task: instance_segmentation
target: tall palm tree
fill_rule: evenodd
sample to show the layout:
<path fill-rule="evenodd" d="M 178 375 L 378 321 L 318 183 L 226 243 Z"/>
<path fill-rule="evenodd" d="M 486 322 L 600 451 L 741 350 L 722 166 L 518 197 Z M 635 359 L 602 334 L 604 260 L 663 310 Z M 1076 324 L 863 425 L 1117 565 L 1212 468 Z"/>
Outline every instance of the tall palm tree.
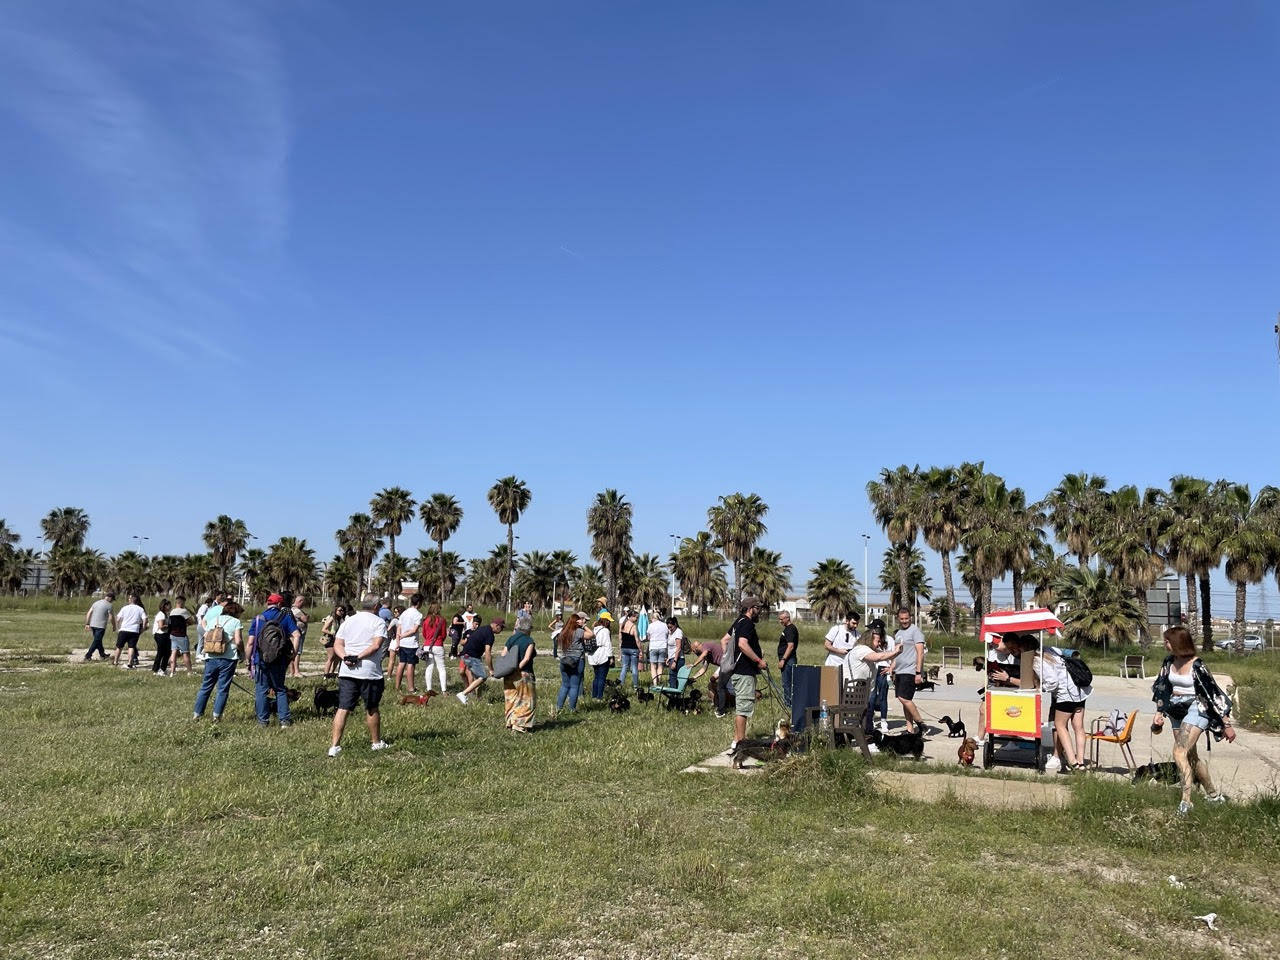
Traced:
<path fill-rule="evenodd" d="M 790 587 L 792 569 L 790 565 L 782 563 L 782 553 L 755 546 L 742 566 L 743 587 L 747 593 L 760 599 L 767 610 L 785 599 Z"/>
<path fill-rule="evenodd" d="M 6 552 L 19 544 L 21 540 L 21 536 L 11 528 L 7 524 L 6 520 L 0 519 L 0 553 Z"/>
<path fill-rule="evenodd" d="M 504 581 L 506 592 L 505 610 L 511 609 L 512 564 L 514 553 L 514 537 L 513 528 L 531 501 L 531 493 L 523 481 L 514 476 L 508 476 L 497 480 L 487 493 L 488 501 L 500 520 L 507 528 L 507 539 L 508 557 Z"/>
<path fill-rule="evenodd" d="M 1267 571 L 1280 557 L 1280 535 L 1276 521 L 1280 513 L 1280 490 L 1272 486 L 1262 487 L 1256 499 L 1251 500 L 1249 488 L 1242 484 L 1229 484 L 1222 489 L 1223 517 L 1225 534 L 1222 544 L 1227 578 L 1232 581 L 1236 589 L 1232 635 L 1237 653 L 1244 653 L 1246 594 L 1248 585 L 1261 582 Z"/>
<path fill-rule="evenodd" d="M 577 559 L 573 551 L 561 549 L 553 551 L 550 557 L 550 561 L 555 573 L 555 580 L 554 587 L 558 594 L 557 600 L 563 601 L 567 599 L 571 582 L 577 566 Z"/>
<path fill-rule="evenodd" d="M 335 538 L 343 554 L 355 568 L 359 579 L 357 591 L 365 589 L 366 577 L 373 560 L 383 547 L 385 542 L 380 538 L 378 525 L 369 514 L 355 513 L 350 516 L 347 526 L 335 532 Z M 372 582 L 367 585 L 372 589 Z"/>
<path fill-rule="evenodd" d="M 438 491 L 419 505 L 419 516 L 429 537 L 436 543 L 439 565 L 438 577 L 440 594 L 440 603 L 444 605 L 446 597 L 445 590 L 446 584 L 444 544 L 459 528 L 463 515 L 463 510 L 455 497 Z"/>
<path fill-rule="evenodd" d="M 1150 619 L 1148 611 L 1147 592 L 1165 571 L 1165 559 L 1157 552 L 1158 530 L 1158 505 L 1163 491 L 1151 488 L 1140 494 L 1136 486 L 1124 485 L 1107 494 L 1103 503 L 1097 548 L 1098 555 L 1120 581 L 1133 595 L 1142 613 L 1140 641 L 1144 647 L 1151 643 Z"/>
<path fill-rule="evenodd" d="M 222 514 L 206 524 L 203 534 L 203 541 L 210 551 L 219 570 L 219 582 L 221 588 L 226 589 L 229 572 L 234 565 L 237 557 L 246 548 L 251 536 L 244 521 Z"/>
<path fill-rule="evenodd" d="M 918 548 L 899 544 L 891 546 L 884 551 L 879 579 L 880 589 L 890 593 L 890 609 L 913 608 L 916 596 L 927 601 L 932 599 L 932 589 L 925 566 L 923 552 Z M 900 592 L 899 572 L 903 553 L 907 554 L 908 582 L 909 592 L 905 595 Z"/>
<path fill-rule="evenodd" d="M 991 611 L 984 605 L 985 599 L 984 583 L 977 570 L 974 559 L 968 552 L 957 556 L 957 571 L 972 601 L 974 612 L 974 634 L 977 638 L 980 634 L 982 619 Z"/>
<path fill-rule="evenodd" d="M 64 507 L 52 510 L 41 520 L 42 538 L 50 543 L 50 552 L 55 552 L 64 547 L 76 549 L 82 548 L 90 526 L 90 520 L 84 509 L 72 507 Z"/>
<path fill-rule="evenodd" d="M 841 619 L 858 610 L 857 595 L 858 582 L 850 565 L 836 558 L 828 558 L 819 562 L 811 571 L 811 577 L 807 584 L 807 596 L 816 617 L 821 620 L 830 622 Z"/>
<path fill-rule="evenodd" d="M 308 545 L 305 539 L 290 537 L 283 537 L 269 548 L 266 559 L 266 567 L 275 587 L 282 592 L 299 593 L 312 589 L 317 582 L 315 552 Z"/>
<path fill-rule="evenodd" d="M 717 548 L 722 551 L 733 567 L 735 603 L 744 595 L 741 568 L 758 542 L 768 531 L 763 519 L 769 508 L 759 495 L 737 492 L 719 497 L 719 503 L 709 508 L 707 512 L 709 529 L 715 535 Z"/>
<path fill-rule="evenodd" d="M 392 559 L 388 569 L 391 574 L 403 568 L 396 561 L 396 537 L 402 533 L 404 525 L 414 519 L 415 501 L 411 492 L 401 487 L 383 488 L 370 499 L 370 513 L 375 523 L 379 525 L 379 532 L 389 539 L 389 552 Z M 400 584 L 387 581 L 387 594 L 397 598 L 400 593 Z"/>
<path fill-rule="evenodd" d="M 686 596 L 698 598 L 698 619 L 702 619 L 712 599 L 712 588 L 717 576 L 724 578 L 725 558 L 717 551 L 712 533 L 700 531 L 693 537 L 684 538 L 670 558 L 676 578 Z"/>
<path fill-rule="evenodd" d="M 922 516 L 921 475 L 918 465 L 911 468 L 901 465 L 894 469 L 882 468 L 879 480 L 868 482 L 866 490 L 876 522 L 885 532 L 892 545 L 910 547 L 914 545 Z M 907 554 L 901 552 L 898 556 L 898 575 L 900 596 L 909 596 Z"/>
<path fill-rule="evenodd" d="M 1207 480 L 1184 475 L 1171 477 L 1169 492 L 1161 494 L 1159 543 L 1170 565 L 1185 581 L 1188 626 L 1206 651 L 1212 648 L 1212 631 L 1209 614 L 1205 611 L 1203 621 L 1197 618 L 1197 577 L 1216 567 L 1221 557 L 1219 550 L 1221 543 L 1213 516 L 1211 486 Z"/>
<path fill-rule="evenodd" d="M 271 593 L 271 584 L 266 551 L 259 548 L 251 548 L 244 551 L 238 565 L 238 572 L 244 584 L 249 598 L 255 602 L 262 602 Z"/>
<path fill-rule="evenodd" d="M 1066 475 L 1056 488 L 1047 495 L 1041 505 L 1058 540 L 1066 545 L 1069 551 L 1076 555 L 1080 567 L 1087 566 L 1090 558 L 1096 551 L 1096 542 L 1107 481 L 1105 477 L 1081 472 Z"/>
<path fill-rule="evenodd" d="M 959 469 L 952 467 L 932 467 L 922 475 L 919 491 L 921 501 L 919 508 L 920 531 L 929 547 L 939 553 L 942 562 L 944 583 L 947 601 L 946 615 L 951 618 L 957 610 L 950 556 L 959 547 L 963 533 L 964 505 L 974 481 L 983 473 L 983 462 L 963 464 Z M 954 629 L 954 623 L 947 619 L 942 628 L 951 633 Z"/>
<path fill-rule="evenodd" d="M 607 598 L 610 609 L 615 609 L 618 592 L 618 578 L 623 559 L 630 555 L 633 507 L 616 489 L 610 488 L 597 494 L 586 516 L 587 533 L 592 537 L 591 555 L 603 564 L 608 586 Z"/>

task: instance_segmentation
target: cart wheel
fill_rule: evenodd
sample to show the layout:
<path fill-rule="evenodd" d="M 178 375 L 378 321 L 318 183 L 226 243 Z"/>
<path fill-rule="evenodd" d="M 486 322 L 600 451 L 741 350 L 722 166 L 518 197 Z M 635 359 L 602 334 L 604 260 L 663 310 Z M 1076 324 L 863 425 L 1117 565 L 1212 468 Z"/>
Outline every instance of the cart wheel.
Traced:
<path fill-rule="evenodd" d="M 994 751 L 993 742 L 991 737 L 987 737 L 983 746 L 983 769 L 989 769 L 993 766 Z"/>

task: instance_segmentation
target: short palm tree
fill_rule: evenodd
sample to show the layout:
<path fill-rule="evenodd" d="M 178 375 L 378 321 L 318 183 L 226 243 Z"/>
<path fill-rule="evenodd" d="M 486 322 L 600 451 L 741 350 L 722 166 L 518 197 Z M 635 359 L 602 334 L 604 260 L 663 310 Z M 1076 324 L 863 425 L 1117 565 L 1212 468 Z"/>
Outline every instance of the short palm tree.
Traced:
<path fill-rule="evenodd" d="M 555 573 L 553 588 L 557 600 L 563 600 L 567 598 L 571 582 L 577 566 L 577 559 L 573 551 L 561 549 L 553 551 L 550 557 L 550 561 Z"/>
<path fill-rule="evenodd" d="M 335 538 L 344 556 L 354 567 L 358 576 L 357 592 L 364 590 L 369 569 L 374 559 L 385 543 L 380 538 L 378 525 L 369 514 L 357 513 L 350 516 L 347 526 L 335 532 Z"/>
<path fill-rule="evenodd" d="M 608 588 L 605 582 L 601 569 L 595 565 L 583 564 L 576 571 L 573 578 L 572 598 L 578 607 L 584 610 L 591 610 L 595 603 L 596 598 L 604 594 Z"/>
<path fill-rule="evenodd" d="M 219 586 L 224 589 L 228 586 L 228 576 L 235 563 L 237 556 L 246 548 L 251 536 L 244 521 L 222 514 L 206 524 L 203 534 L 203 541 L 210 551 L 219 571 Z"/>
<path fill-rule="evenodd" d="M 420 504 L 418 509 L 420 518 L 429 537 L 436 543 L 439 563 L 438 580 L 440 603 L 444 605 L 446 597 L 445 590 L 446 584 L 444 544 L 459 528 L 463 515 L 463 510 L 455 497 L 438 491 Z"/>
<path fill-rule="evenodd" d="M 918 547 L 909 547 L 900 544 L 891 546 L 884 551 L 879 579 L 879 588 L 889 593 L 889 609 L 913 608 L 916 597 L 927 601 L 932 599 L 932 587 L 926 571 L 923 552 Z M 900 591 L 899 575 L 903 553 L 905 553 L 908 572 L 908 593 L 904 595 Z"/>
<path fill-rule="evenodd" d="M 0 555 L 0 579 L 3 583 L 3 589 L 16 596 L 26 581 L 29 571 L 38 563 L 38 557 L 34 549 L 16 549 L 11 546 L 7 551 Z"/>
<path fill-rule="evenodd" d="M 271 580 L 266 551 L 259 548 L 250 548 L 243 552 L 237 568 L 248 596 L 252 602 L 262 602 L 271 592 Z"/>
<path fill-rule="evenodd" d="M 707 510 L 709 530 L 715 535 L 716 545 L 733 566 L 735 601 L 740 600 L 744 593 L 741 566 L 750 556 L 753 548 L 768 531 L 763 519 L 770 509 L 758 494 L 737 492 L 719 497 L 719 502 Z"/>
<path fill-rule="evenodd" d="M 725 557 L 715 548 L 715 540 L 710 532 L 700 531 L 694 537 L 684 538 L 670 558 L 677 581 L 687 597 L 698 597 L 698 619 L 702 619 L 709 604 L 714 602 L 713 587 L 717 577 L 724 579 Z"/>
<path fill-rule="evenodd" d="M 1162 491 L 1150 488 L 1141 494 L 1133 485 L 1125 485 L 1107 494 L 1103 504 L 1097 549 L 1098 555 L 1120 581 L 1133 595 L 1142 613 L 1140 641 L 1144 647 L 1150 645 L 1151 637 L 1147 598 L 1147 592 L 1165 571 L 1165 561 L 1158 551 L 1158 505 Z"/>
<path fill-rule="evenodd" d="M 510 611 L 511 605 L 512 564 L 514 557 L 514 526 L 531 501 L 531 493 L 523 481 L 514 476 L 508 476 L 498 480 L 488 491 L 488 501 L 500 520 L 507 528 L 507 562 L 504 581 L 506 594 L 505 609 Z"/>
<path fill-rule="evenodd" d="M 1087 566 L 1067 567 L 1063 578 L 1055 589 L 1060 601 L 1068 606 L 1063 616 L 1066 638 L 1072 644 L 1086 644 L 1101 645 L 1107 640 L 1121 644 L 1134 636 L 1141 622 L 1141 611 L 1136 600 L 1118 579 L 1105 570 L 1095 570 Z"/>
<path fill-rule="evenodd" d="M 1262 487 L 1256 499 L 1251 499 L 1249 488 L 1242 484 L 1231 484 L 1222 491 L 1223 516 L 1226 533 L 1222 543 L 1227 578 L 1235 585 L 1235 611 L 1232 632 L 1236 653 L 1244 653 L 1246 594 L 1248 585 L 1261 582 L 1266 573 L 1280 559 L 1280 530 L 1276 529 L 1280 514 L 1280 490 L 1271 486 Z"/>
<path fill-rule="evenodd" d="M 1045 511 L 1048 522 L 1059 541 L 1065 544 L 1068 550 L 1076 556 L 1080 567 L 1087 566 L 1090 558 L 1096 551 L 1096 542 L 1100 525 L 1107 481 L 1105 477 L 1082 472 L 1066 475 L 1056 488 L 1048 494 L 1040 506 Z"/>
<path fill-rule="evenodd" d="M 670 609 L 673 599 L 670 595 L 670 581 L 660 556 L 644 552 L 633 559 L 633 584 L 628 594 L 632 602 L 638 605 L 661 609 Z"/>
<path fill-rule="evenodd" d="M 411 571 L 418 580 L 423 595 L 440 595 L 442 608 L 454 591 L 458 583 L 465 575 L 465 568 L 460 557 L 453 551 L 445 550 L 442 554 L 436 551 L 420 549 L 416 560 L 411 566 Z"/>
<path fill-rule="evenodd" d="M 790 588 L 792 570 L 791 566 L 782 562 L 782 553 L 759 547 L 755 547 L 742 566 L 743 587 L 747 593 L 760 599 L 767 610 L 784 600 Z"/>
<path fill-rule="evenodd" d="M 536 609 L 542 609 L 549 601 L 553 590 L 556 571 L 549 554 L 544 551 L 533 550 L 527 552 L 520 558 L 515 578 L 516 590 L 522 603 L 526 598 L 534 601 Z"/>
<path fill-rule="evenodd" d="M 811 571 L 811 578 L 807 584 L 807 595 L 812 609 L 819 620 L 833 622 L 859 610 L 857 599 L 858 582 L 850 565 L 836 558 L 828 558 L 819 562 Z"/>
<path fill-rule="evenodd" d="M 370 499 L 370 514 L 379 528 L 379 532 L 388 537 L 391 560 L 387 573 L 393 576 L 403 567 L 396 560 L 396 537 L 402 533 L 404 525 L 412 521 L 415 511 L 415 499 L 410 491 L 400 487 L 383 488 Z M 399 582 L 385 579 L 387 594 L 397 598 L 401 591 Z"/>
<path fill-rule="evenodd" d="M 611 610 L 615 608 L 618 592 L 618 579 L 623 559 L 631 554 L 631 542 L 633 507 L 616 489 L 610 488 L 597 494 L 586 516 L 587 533 L 592 537 L 592 557 L 604 565 L 604 574 L 608 584 L 607 601 Z"/>
<path fill-rule="evenodd" d="M 359 574 L 346 557 L 340 554 L 334 557 L 326 566 L 323 579 L 323 587 L 325 592 L 336 604 L 354 598 L 359 591 Z"/>
<path fill-rule="evenodd" d="M 218 570 L 210 554 L 206 553 L 184 555 L 179 572 L 179 581 L 185 594 L 192 598 L 210 595 L 217 589 Z"/>
<path fill-rule="evenodd" d="M 921 472 L 918 466 L 908 468 L 905 464 L 893 469 L 882 468 L 879 479 L 868 483 L 866 489 L 876 522 L 885 532 L 891 544 L 908 548 L 913 546 L 923 516 L 927 515 L 923 505 Z M 906 553 L 898 553 L 898 582 L 900 596 L 910 596 Z"/>
<path fill-rule="evenodd" d="M 21 540 L 21 536 L 16 532 L 10 528 L 5 520 L 0 519 L 0 553 L 6 552 L 15 547 Z"/>
<path fill-rule="evenodd" d="M 50 552 L 55 552 L 63 548 L 79 549 L 83 547 L 90 525 L 90 520 L 84 509 L 72 507 L 64 507 L 52 510 L 41 520 L 42 538 L 50 543 Z"/>
<path fill-rule="evenodd" d="M 314 550 L 308 546 L 306 540 L 292 537 L 283 537 L 269 548 L 265 561 L 265 565 L 274 587 L 278 590 L 295 594 L 312 589 L 316 583 L 316 562 Z"/>

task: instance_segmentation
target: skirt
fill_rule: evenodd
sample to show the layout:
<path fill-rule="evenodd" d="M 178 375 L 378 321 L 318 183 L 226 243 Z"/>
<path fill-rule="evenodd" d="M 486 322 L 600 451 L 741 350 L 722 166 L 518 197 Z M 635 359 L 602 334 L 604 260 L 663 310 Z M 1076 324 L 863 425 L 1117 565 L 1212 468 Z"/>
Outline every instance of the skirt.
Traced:
<path fill-rule="evenodd" d="M 517 672 L 503 679 L 504 690 L 505 720 L 507 729 L 530 731 L 533 727 L 536 702 L 535 681 L 531 673 Z"/>

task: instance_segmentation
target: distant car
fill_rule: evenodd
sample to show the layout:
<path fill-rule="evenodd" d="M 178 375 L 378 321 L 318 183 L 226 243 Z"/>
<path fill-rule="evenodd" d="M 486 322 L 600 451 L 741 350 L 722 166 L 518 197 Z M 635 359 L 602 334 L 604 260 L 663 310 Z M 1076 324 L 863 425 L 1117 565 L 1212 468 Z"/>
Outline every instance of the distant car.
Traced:
<path fill-rule="evenodd" d="M 1243 639 L 1244 648 L 1246 652 L 1256 652 L 1265 649 L 1265 643 L 1262 637 L 1258 635 L 1246 635 Z M 1230 651 L 1234 649 L 1235 645 L 1234 639 L 1228 638 L 1216 642 L 1215 645 L 1217 649 L 1225 651 Z"/>

